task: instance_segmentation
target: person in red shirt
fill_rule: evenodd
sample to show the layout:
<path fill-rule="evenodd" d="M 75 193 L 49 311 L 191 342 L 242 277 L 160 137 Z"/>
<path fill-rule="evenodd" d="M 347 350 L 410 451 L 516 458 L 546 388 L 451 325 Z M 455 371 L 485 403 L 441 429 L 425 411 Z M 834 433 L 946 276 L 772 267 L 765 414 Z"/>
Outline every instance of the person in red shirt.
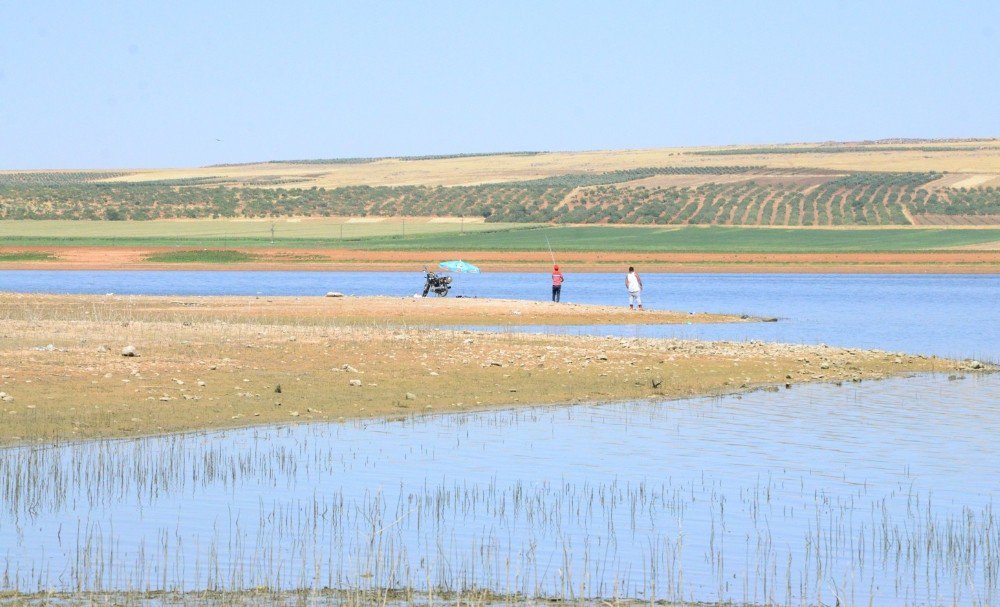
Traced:
<path fill-rule="evenodd" d="M 552 273 L 552 302 L 560 302 L 561 287 L 564 281 L 564 276 L 560 271 L 558 265 L 555 265 Z"/>

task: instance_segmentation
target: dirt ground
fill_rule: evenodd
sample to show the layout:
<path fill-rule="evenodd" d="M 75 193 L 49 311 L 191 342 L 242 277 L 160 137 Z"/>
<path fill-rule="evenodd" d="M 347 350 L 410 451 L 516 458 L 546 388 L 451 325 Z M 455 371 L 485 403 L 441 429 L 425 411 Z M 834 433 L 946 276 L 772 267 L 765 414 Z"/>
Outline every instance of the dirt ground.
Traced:
<path fill-rule="evenodd" d="M 520 334 L 414 328 L 409 322 L 430 317 L 447 323 L 489 311 L 513 322 L 602 322 L 627 313 L 600 307 L 576 306 L 570 319 L 552 303 L 526 309 L 525 302 L 441 299 L 413 303 L 428 306 L 423 312 L 407 312 L 410 301 L 385 298 L 177 298 L 0 294 L 0 444 L 97 437 L 112 437 L 282 422 L 404 415 L 491 407 L 708 395 L 811 381 L 858 381 L 917 371 L 958 371 L 970 365 L 936 358 L 813 346 Z M 634 313 L 631 318 L 661 320 L 661 315 Z M 136 356 L 124 356 L 131 345 Z"/>
<path fill-rule="evenodd" d="M 625 271 L 630 264 L 646 272 L 755 272 L 867 273 L 1000 273 L 1000 250 L 952 250 L 920 253 L 682 253 L 564 252 L 559 254 L 560 265 L 566 272 L 605 271 Z M 108 247 L 0 247 L 0 253 L 39 251 L 53 253 L 57 259 L 31 262 L 0 262 L 0 269 L 119 270 L 193 270 L 208 269 L 335 271 L 374 270 L 419 271 L 425 265 L 434 266 L 441 260 L 457 257 L 456 251 L 363 251 L 347 249 L 247 249 L 262 259 L 253 262 L 220 264 L 180 263 L 151 263 L 144 260 L 151 253 L 177 250 L 173 248 Z M 551 263 L 549 252 L 474 252 L 474 262 L 486 271 L 549 272 Z M 291 257 L 310 261 L 287 261 Z"/>

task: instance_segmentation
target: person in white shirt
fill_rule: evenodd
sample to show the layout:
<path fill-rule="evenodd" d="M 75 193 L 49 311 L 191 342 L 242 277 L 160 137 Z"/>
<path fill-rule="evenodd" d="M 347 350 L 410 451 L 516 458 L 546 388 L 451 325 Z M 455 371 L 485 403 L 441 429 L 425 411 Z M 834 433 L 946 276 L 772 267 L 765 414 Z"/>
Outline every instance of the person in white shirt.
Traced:
<path fill-rule="evenodd" d="M 629 297 L 629 306 L 632 310 L 637 305 L 639 310 L 643 309 L 641 298 L 641 291 L 643 287 L 641 278 L 633 267 L 629 267 L 628 273 L 625 279 L 625 283 Z"/>

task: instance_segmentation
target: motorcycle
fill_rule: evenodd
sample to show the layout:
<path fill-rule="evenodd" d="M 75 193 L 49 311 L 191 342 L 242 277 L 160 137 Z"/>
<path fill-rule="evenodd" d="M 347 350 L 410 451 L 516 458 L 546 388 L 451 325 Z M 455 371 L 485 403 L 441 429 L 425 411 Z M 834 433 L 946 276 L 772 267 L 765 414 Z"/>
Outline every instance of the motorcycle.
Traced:
<path fill-rule="evenodd" d="M 434 293 L 439 297 L 443 297 L 447 295 L 451 287 L 452 279 L 451 277 L 428 271 L 426 267 L 424 268 L 425 276 L 425 284 L 423 290 L 422 296 L 426 297 L 430 291 Z"/>

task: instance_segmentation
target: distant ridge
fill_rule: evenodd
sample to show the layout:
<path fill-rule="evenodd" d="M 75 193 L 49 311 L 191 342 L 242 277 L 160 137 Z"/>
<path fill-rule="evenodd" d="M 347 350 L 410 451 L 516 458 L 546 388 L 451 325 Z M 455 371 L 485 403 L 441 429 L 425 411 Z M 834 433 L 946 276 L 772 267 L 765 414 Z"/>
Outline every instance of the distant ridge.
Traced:
<path fill-rule="evenodd" d="M 413 161 L 499 156 L 531 156 L 549 153 L 543 151 L 517 151 L 513 152 L 471 153 L 444 154 L 440 155 L 366 157 L 355 157 L 320 159 L 278 160 L 272 160 L 260 162 L 231 163 L 207 165 L 207 168 L 215 168 L 241 166 L 250 166 L 262 164 L 364 164 L 386 160 Z"/>

